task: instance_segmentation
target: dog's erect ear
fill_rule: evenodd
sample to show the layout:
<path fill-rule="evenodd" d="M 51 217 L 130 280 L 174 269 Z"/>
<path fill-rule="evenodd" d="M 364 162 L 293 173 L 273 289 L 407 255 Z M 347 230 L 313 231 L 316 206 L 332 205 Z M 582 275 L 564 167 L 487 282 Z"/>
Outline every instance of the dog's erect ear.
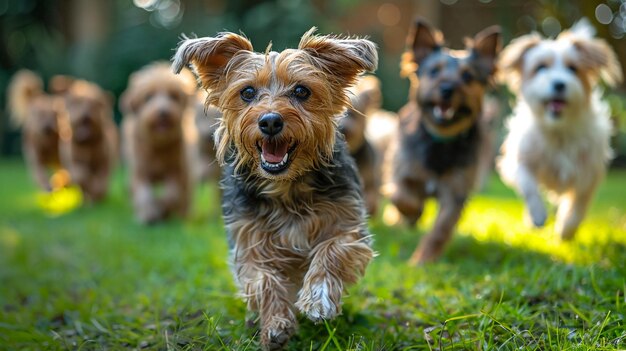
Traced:
<path fill-rule="evenodd" d="M 422 18 L 417 18 L 410 30 L 406 40 L 407 50 L 412 53 L 412 61 L 419 65 L 423 60 L 426 57 L 434 51 L 440 48 L 443 42 L 443 36 L 441 32 L 432 27 Z"/>
<path fill-rule="evenodd" d="M 344 38 L 332 36 L 319 36 L 313 35 L 317 28 L 313 27 L 303 35 L 299 44 L 298 48 L 306 52 L 312 59 L 312 63 L 317 67 L 327 73 L 332 77 L 339 78 L 342 85 L 347 86 L 353 85 L 358 75 L 364 72 L 372 72 L 376 70 L 378 63 L 378 56 L 376 46 L 373 42 L 365 39 L 355 38 Z"/>
<path fill-rule="evenodd" d="M 528 51 L 540 43 L 542 39 L 540 35 L 536 33 L 525 35 L 512 40 L 510 44 L 506 46 L 500 55 L 497 63 L 498 75 L 498 79 L 501 83 L 506 84 L 514 91 L 518 89 L 521 79 L 523 62 L 525 56 Z"/>
<path fill-rule="evenodd" d="M 495 72 L 495 61 L 502 47 L 501 36 L 501 28 L 498 26 L 492 26 L 483 30 L 476 35 L 470 45 L 472 56 L 478 61 L 476 61 L 478 69 L 484 81 Z"/>
<path fill-rule="evenodd" d="M 204 89 L 212 89 L 224 73 L 229 61 L 237 54 L 243 52 L 251 52 L 253 49 L 252 45 L 246 37 L 229 32 L 224 33 L 220 33 L 215 37 L 208 37 L 192 39 L 185 39 L 179 45 L 173 59 L 172 67 L 175 73 L 179 73 L 185 65 L 190 64 L 200 80 Z"/>

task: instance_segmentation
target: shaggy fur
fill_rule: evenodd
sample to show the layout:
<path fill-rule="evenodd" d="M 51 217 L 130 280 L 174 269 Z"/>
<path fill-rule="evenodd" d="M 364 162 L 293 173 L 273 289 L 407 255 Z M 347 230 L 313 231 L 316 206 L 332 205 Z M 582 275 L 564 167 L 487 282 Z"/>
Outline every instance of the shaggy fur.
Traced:
<path fill-rule="evenodd" d="M 61 125 L 61 146 L 60 150 L 62 162 L 69 172 L 72 182 L 78 185 L 83 193 L 84 198 L 89 204 L 102 200 L 106 195 L 109 185 L 109 178 L 117 160 L 118 131 L 113 120 L 112 101 L 112 96 L 105 92 L 96 85 L 86 81 L 79 80 L 71 82 L 64 94 L 65 107 Z"/>
<path fill-rule="evenodd" d="M 508 125 L 509 132 L 502 147 L 502 155 L 498 162 L 498 169 L 504 181 L 519 192 L 526 202 L 527 215 L 536 227 L 544 226 L 547 216 L 540 190 L 544 189 L 549 192 L 558 208 L 555 227 L 558 234 L 564 239 L 571 239 L 583 219 L 596 188 L 603 178 L 611 153 L 609 142 L 611 131 L 609 105 L 602 101 L 597 83 L 600 78 L 610 85 L 622 80 L 622 71 L 614 53 L 604 40 L 593 38 L 594 30 L 588 22 L 581 21 L 569 30 L 562 33 L 555 39 L 543 39 L 537 34 L 531 34 L 515 39 L 503 52 L 499 63 L 503 78 L 517 95 L 518 101 Z"/>
<path fill-rule="evenodd" d="M 469 194 L 475 183 L 480 146 L 483 139 L 481 124 L 482 106 L 485 89 L 494 70 L 494 61 L 500 47 L 499 27 L 490 27 L 477 34 L 473 41 L 468 41 L 466 51 L 452 51 L 442 46 L 443 38 L 440 33 L 418 18 L 407 39 L 408 48 L 403 59 L 402 70 L 412 79 L 410 101 L 400 112 L 400 124 L 390 152 L 393 156 L 391 171 L 391 201 L 411 226 L 421 217 L 425 198 L 436 197 L 439 203 L 439 211 L 433 228 L 424 238 L 410 260 L 412 264 L 435 260 L 452 234 Z"/>
<path fill-rule="evenodd" d="M 59 151 L 59 123 L 63 109 L 63 101 L 59 96 L 44 93 L 43 82 L 40 77 L 31 71 L 23 70 L 16 73 L 9 86 L 7 99 L 9 108 L 14 124 L 22 128 L 22 146 L 25 159 L 30 172 L 38 186 L 43 190 L 48 191 L 65 186 L 70 181 L 67 172 L 62 169 Z M 55 174 L 51 179 L 50 174 Z"/>
<path fill-rule="evenodd" d="M 163 220 L 173 215 L 185 216 L 190 206 L 191 187 L 190 182 L 189 155 L 187 139 L 188 124 L 194 122 L 190 114 L 196 88 L 192 74 L 188 70 L 178 77 L 171 72 L 167 63 L 153 63 L 132 74 L 127 88 L 121 98 L 120 108 L 123 112 L 124 153 L 130 169 L 131 185 L 135 215 L 138 221 L 147 224 Z"/>
<path fill-rule="evenodd" d="M 297 309 L 315 322 L 333 318 L 341 312 L 341 296 L 346 286 L 358 280 L 373 256 L 357 169 L 344 147 L 344 140 L 337 131 L 337 120 L 349 103 L 345 88 L 353 84 L 361 72 L 375 70 L 377 63 L 375 44 L 363 39 L 316 36 L 313 29 L 303 36 L 298 48 L 277 52 L 255 53 L 248 39 L 232 33 L 222 33 L 217 36 L 183 40 L 174 58 L 173 68 L 177 71 L 190 62 L 205 88 L 210 90 L 208 102 L 218 107 L 223 113 L 217 132 L 218 159 L 224 164 L 223 183 L 223 215 L 231 246 L 232 269 L 250 310 L 259 312 L 262 345 L 267 349 L 282 348 L 295 330 Z"/>

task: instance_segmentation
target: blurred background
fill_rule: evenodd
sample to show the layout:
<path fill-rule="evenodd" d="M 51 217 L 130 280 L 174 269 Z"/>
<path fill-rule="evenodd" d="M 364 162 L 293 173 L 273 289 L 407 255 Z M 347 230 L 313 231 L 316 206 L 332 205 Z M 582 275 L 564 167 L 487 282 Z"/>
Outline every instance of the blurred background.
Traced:
<path fill-rule="evenodd" d="M 416 15 L 423 16 L 444 32 L 448 43 L 453 47 L 462 48 L 463 38 L 472 36 L 483 28 L 495 24 L 502 25 L 505 45 L 514 37 L 533 31 L 552 37 L 582 17 L 587 17 L 596 28 L 599 36 L 607 40 L 618 54 L 623 68 L 626 61 L 626 0 L 419 0 L 412 1 L 392 0 L 81 0 L 0 0 L 0 156 L 18 155 L 21 151 L 19 131 L 10 126 L 6 109 L 6 86 L 12 75 L 22 67 L 37 71 L 46 81 L 55 74 L 66 74 L 92 80 L 118 97 L 125 88 L 129 74 L 153 60 L 169 60 L 182 34 L 208 36 L 224 30 L 242 32 L 250 38 L 257 51 L 263 51 L 271 40 L 275 50 L 297 45 L 301 34 L 316 25 L 321 33 L 339 33 L 368 36 L 380 46 L 380 65 L 376 74 L 382 81 L 385 110 L 397 111 L 407 100 L 408 81 L 399 77 L 399 63 L 409 26 Z M 626 88 L 622 85 L 606 94 L 612 106 L 617 132 L 613 142 L 618 154 L 613 166 L 626 166 Z M 510 97 L 500 89 L 494 93 L 505 105 Z M 120 113 L 116 110 L 116 121 L 120 120 Z M 504 108 L 501 121 L 509 108 Z"/>

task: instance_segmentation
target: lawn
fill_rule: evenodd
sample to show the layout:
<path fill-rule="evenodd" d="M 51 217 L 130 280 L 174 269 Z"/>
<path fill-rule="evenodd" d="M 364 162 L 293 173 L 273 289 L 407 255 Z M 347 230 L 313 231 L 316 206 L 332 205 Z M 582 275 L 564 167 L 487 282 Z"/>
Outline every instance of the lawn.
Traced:
<path fill-rule="evenodd" d="M 364 279 L 344 297 L 343 314 L 337 319 L 317 326 L 301 317 L 299 333 L 289 343 L 288 350 L 603 350 L 626 349 L 626 171 L 613 171 L 601 187 L 589 215 L 573 243 L 561 243 L 550 229 L 534 230 L 523 226 L 521 201 L 494 176 L 486 189 L 471 200 L 454 238 L 439 262 L 414 268 L 405 263 L 424 231 L 430 227 L 436 205 L 427 206 L 425 218 L 416 229 L 387 227 L 376 217 L 370 223 L 379 255 L 369 267 Z M 254 324 L 246 321 L 245 305 L 238 297 L 227 263 L 227 244 L 220 217 L 216 187 L 207 185 L 197 190 L 194 209 L 189 219 L 146 228 L 134 222 L 122 170 L 117 173 L 111 194 L 105 203 L 89 208 L 80 208 L 62 215 L 51 215 L 38 206 L 37 193 L 20 160 L 0 160 L 0 349 L 15 350 L 257 350 Z"/>

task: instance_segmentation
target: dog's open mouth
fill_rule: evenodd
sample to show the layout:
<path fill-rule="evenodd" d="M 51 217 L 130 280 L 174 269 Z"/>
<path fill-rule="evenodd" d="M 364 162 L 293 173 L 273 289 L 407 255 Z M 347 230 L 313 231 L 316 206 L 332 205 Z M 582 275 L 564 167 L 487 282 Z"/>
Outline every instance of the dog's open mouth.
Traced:
<path fill-rule="evenodd" d="M 554 116 L 560 116 L 562 112 L 565 108 L 567 105 L 567 101 L 561 98 L 553 98 L 555 99 L 548 100 L 546 103 L 546 109 Z"/>
<path fill-rule="evenodd" d="M 287 169 L 291 161 L 291 156 L 297 145 L 285 140 L 265 139 L 259 144 L 257 144 L 260 154 L 262 168 L 269 173 L 277 174 Z"/>
<path fill-rule="evenodd" d="M 452 124 L 457 119 L 463 116 L 471 114 L 471 111 L 468 106 L 462 105 L 456 108 L 451 104 L 447 103 L 442 103 L 438 104 L 433 104 L 432 111 L 432 115 L 436 124 L 443 125 Z"/>

